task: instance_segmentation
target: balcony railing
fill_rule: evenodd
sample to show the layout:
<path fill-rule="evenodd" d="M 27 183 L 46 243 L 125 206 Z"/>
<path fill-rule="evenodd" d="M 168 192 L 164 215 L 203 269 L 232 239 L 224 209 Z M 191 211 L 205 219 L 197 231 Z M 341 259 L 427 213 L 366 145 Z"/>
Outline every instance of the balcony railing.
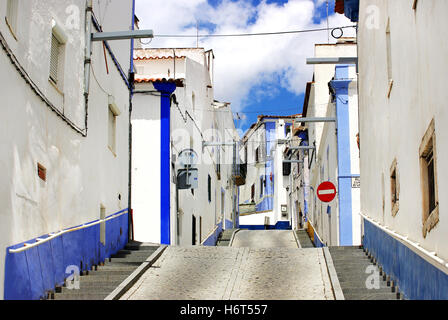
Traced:
<path fill-rule="evenodd" d="M 247 163 L 243 163 L 245 164 L 235 164 L 234 166 L 233 173 L 233 177 L 236 185 L 239 186 L 244 185 L 246 184 L 247 168 Z"/>

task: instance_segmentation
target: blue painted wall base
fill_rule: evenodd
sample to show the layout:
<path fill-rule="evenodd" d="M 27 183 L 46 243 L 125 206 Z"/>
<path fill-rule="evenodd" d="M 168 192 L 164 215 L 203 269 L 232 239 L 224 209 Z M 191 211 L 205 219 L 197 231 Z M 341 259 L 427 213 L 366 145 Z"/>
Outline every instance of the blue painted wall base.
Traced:
<path fill-rule="evenodd" d="M 397 284 L 400 290 L 404 295 L 406 299 L 417 300 L 448 300 L 448 275 L 425 260 L 402 243 L 391 236 L 368 221 L 364 220 L 364 234 L 363 245 L 377 260 L 384 270 Z"/>
<path fill-rule="evenodd" d="M 279 221 L 274 225 L 267 225 L 269 226 L 261 225 L 240 225 L 239 229 L 256 230 L 293 230 L 289 221 Z"/>
<path fill-rule="evenodd" d="M 110 216 L 125 212 L 127 213 L 106 222 L 106 239 L 105 244 L 100 242 L 100 224 L 94 226 L 64 234 L 38 246 L 19 253 L 10 253 L 8 249 L 15 249 L 23 247 L 24 243 L 35 243 L 36 239 L 31 240 L 6 248 L 4 300 L 37 300 L 46 297 L 46 292 L 54 290 L 56 286 L 64 285 L 65 279 L 71 274 L 66 274 L 66 268 L 71 265 L 79 267 L 80 271 L 89 271 L 91 267 L 100 263 L 123 248 L 127 244 L 128 236 L 128 208 Z M 49 235 L 38 238 L 45 239 Z"/>

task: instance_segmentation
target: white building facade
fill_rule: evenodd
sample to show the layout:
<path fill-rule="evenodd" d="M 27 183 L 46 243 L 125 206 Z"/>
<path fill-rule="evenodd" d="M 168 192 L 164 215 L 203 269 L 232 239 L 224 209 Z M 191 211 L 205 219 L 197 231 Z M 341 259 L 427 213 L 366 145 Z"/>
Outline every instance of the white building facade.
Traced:
<path fill-rule="evenodd" d="M 297 134 L 300 138 L 300 145 L 312 147 L 307 150 L 302 150 L 295 153 L 297 160 L 304 160 L 299 165 L 298 171 L 294 179 L 299 181 L 292 188 L 298 189 L 292 201 L 299 203 L 299 217 L 301 208 L 305 211 L 306 228 L 316 246 L 349 246 L 361 244 L 360 191 L 359 151 L 357 143 L 358 125 L 358 101 L 356 65 L 341 65 L 323 64 L 314 66 L 314 81 L 308 83 L 303 111 L 303 118 L 321 119 L 333 119 L 333 121 L 311 122 L 302 123 L 307 129 Z M 352 38 L 341 39 L 335 44 L 318 44 L 315 48 L 315 58 L 356 57 L 356 44 Z M 336 197 L 330 202 L 322 202 L 317 195 L 319 184 L 330 181 L 336 187 Z"/>
<path fill-rule="evenodd" d="M 189 49 L 136 49 L 134 54 L 136 75 L 132 117 L 132 202 L 134 239 L 140 241 L 186 246 L 193 245 L 215 245 L 219 234 L 223 229 L 236 227 L 238 190 L 233 174 L 234 150 L 239 137 L 236 131 L 230 104 L 215 102 L 213 92 L 213 52 L 198 48 Z M 193 185 L 182 188 L 182 177 L 178 174 L 185 171 L 185 154 L 192 156 L 190 171 Z"/>
<path fill-rule="evenodd" d="M 448 232 L 446 193 L 448 177 L 448 137 L 446 103 L 448 96 L 446 85 L 448 70 L 448 40 L 439 32 L 448 26 L 445 17 L 448 7 L 447 1 L 430 0 L 426 1 L 406 1 L 367 0 L 347 2 L 341 13 L 351 16 L 359 25 L 358 45 L 359 59 L 359 100 L 362 190 L 361 197 L 361 208 L 363 219 L 363 244 L 397 285 L 407 299 L 448 299 L 448 247 L 446 239 Z"/>
<path fill-rule="evenodd" d="M 130 69 L 131 40 L 105 43 L 93 42 L 90 55 L 86 30 L 93 32 L 127 30 L 132 29 L 133 1 L 115 0 L 100 4 L 82 0 L 72 1 L 68 4 L 60 1 L 0 0 L 0 76 L 2 103 L 0 110 L 2 121 L 0 143 L 2 147 L 1 164 L 5 169 L 0 194 L 1 209 L 0 238 L 0 297 L 6 299 L 39 299 L 62 284 L 73 271 L 65 272 L 71 268 L 87 271 L 123 247 L 128 242 L 129 86 L 127 75 Z M 107 8 L 107 14 L 100 22 L 94 14 Z M 98 223 L 105 218 L 111 218 L 106 222 Z"/>
<path fill-rule="evenodd" d="M 289 176 L 283 176 L 283 147 L 287 133 L 290 129 L 295 116 L 259 116 L 257 122 L 251 126 L 242 139 L 240 152 L 241 158 L 247 165 L 247 175 L 245 185 L 240 187 L 240 197 L 239 201 L 240 207 L 240 228 L 250 229 L 254 230 L 259 229 L 292 229 L 291 225 L 292 219 L 288 205 L 288 200 L 287 189 L 289 186 Z"/>

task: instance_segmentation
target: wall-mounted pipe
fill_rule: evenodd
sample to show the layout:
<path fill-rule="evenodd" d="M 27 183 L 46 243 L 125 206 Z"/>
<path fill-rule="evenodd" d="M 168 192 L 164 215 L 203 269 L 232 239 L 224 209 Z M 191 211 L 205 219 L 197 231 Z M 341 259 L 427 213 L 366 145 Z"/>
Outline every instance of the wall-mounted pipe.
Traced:
<path fill-rule="evenodd" d="M 86 32 L 85 37 L 86 44 L 85 45 L 85 49 L 84 72 L 84 88 L 85 110 L 85 133 L 87 136 L 88 126 L 88 106 L 89 94 L 90 82 L 91 60 L 91 46 L 92 42 L 91 41 L 92 19 L 93 5 L 92 0 L 87 0 L 86 5 L 86 18 L 85 22 L 86 24 L 85 28 Z"/>

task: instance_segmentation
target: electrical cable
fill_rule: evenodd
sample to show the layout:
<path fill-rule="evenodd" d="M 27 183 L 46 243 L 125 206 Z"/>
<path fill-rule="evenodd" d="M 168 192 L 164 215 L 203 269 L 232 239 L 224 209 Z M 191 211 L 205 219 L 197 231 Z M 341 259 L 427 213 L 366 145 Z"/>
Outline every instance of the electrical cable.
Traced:
<path fill-rule="evenodd" d="M 229 34 L 208 34 L 186 35 L 179 35 L 181 34 L 175 35 L 176 34 L 170 35 L 166 35 L 162 34 L 158 35 L 154 35 L 154 38 L 201 38 L 224 37 L 237 37 L 260 36 L 280 35 L 289 34 L 294 34 L 325 31 L 340 29 L 341 30 L 348 28 L 356 28 L 356 25 L 351 25 L 349 26 L 344 26 L 332 28 L 327 28 L 309 29 L 301 30 L 283 31 L 271 32 L 251 33 Z"/>

